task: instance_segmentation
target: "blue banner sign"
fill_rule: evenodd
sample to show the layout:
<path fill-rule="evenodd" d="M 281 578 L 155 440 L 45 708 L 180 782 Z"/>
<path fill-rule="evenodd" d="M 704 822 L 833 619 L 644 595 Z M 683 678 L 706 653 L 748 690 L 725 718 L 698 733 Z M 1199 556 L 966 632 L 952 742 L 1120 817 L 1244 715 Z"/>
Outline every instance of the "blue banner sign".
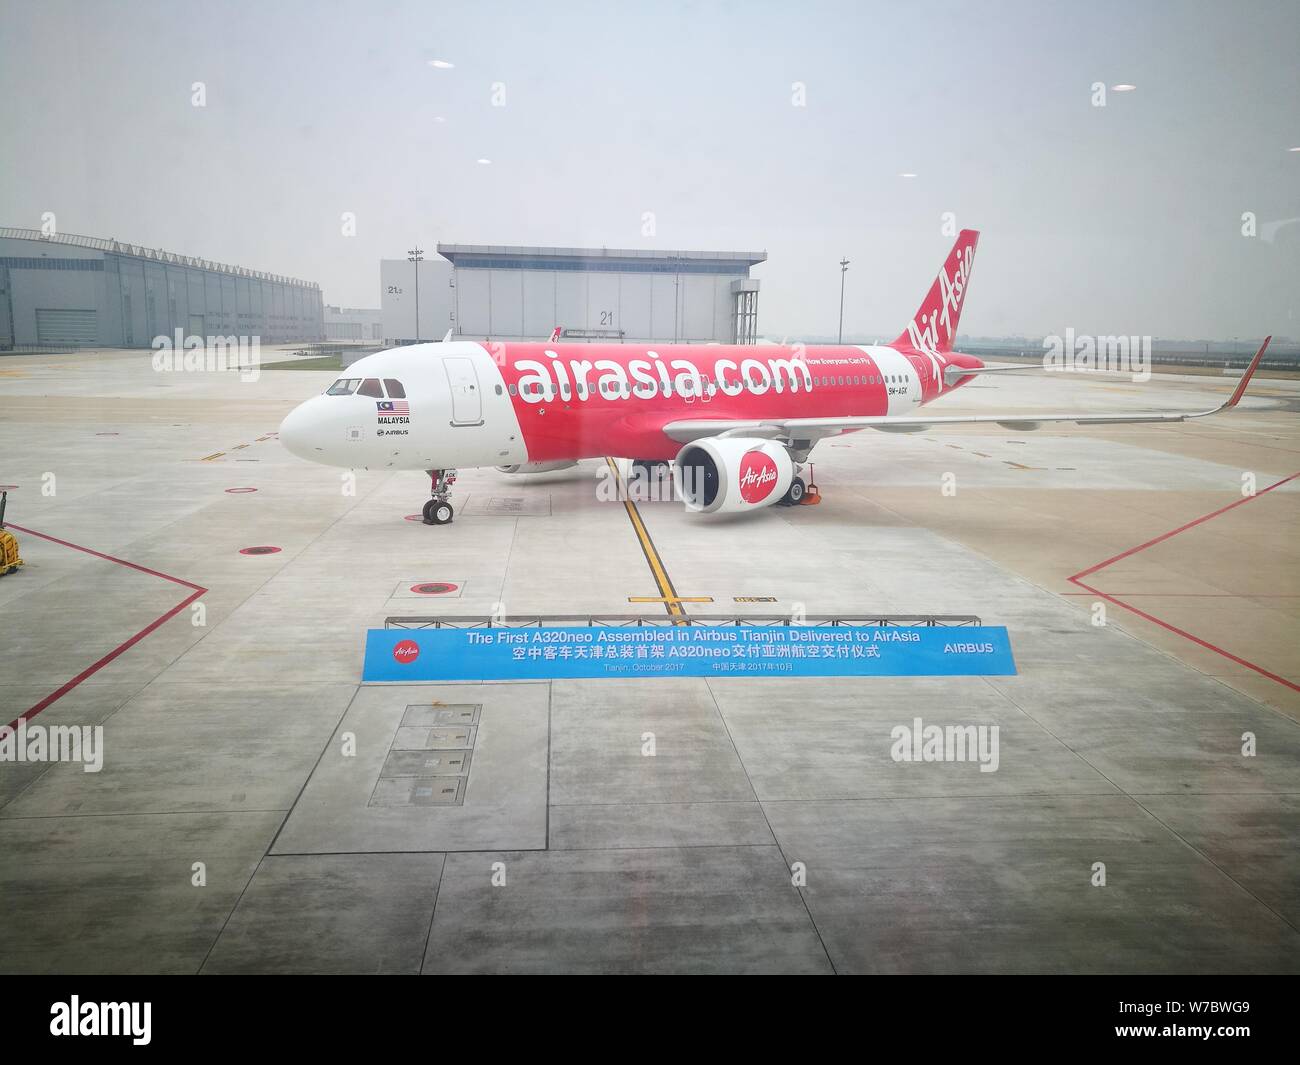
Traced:
<path fill-rule="evenodd" d="M 368 629 L 363 682 L 417 681 L 422 682 L 597 678 L 763 676 L 1002 676 L 1017 674 L 1006 627 L 778 626 L 684 625 L 659 627 L 597 627 Z"/>

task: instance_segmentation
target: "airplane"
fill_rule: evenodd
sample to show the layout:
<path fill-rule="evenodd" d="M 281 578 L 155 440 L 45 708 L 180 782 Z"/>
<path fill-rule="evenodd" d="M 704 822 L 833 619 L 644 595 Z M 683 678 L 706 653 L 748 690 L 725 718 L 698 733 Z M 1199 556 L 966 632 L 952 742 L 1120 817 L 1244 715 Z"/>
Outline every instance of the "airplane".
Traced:
<path fill-rule="evenodd" d="M 623 344 L 563 343 L 558 327 L 548 342 L 445 341 L 383 350 L 356 361 L 322 394 L 303 402 L 283 420 L 278 438 L 295 456 L 335 467 L 374 470 L 424 470 L 431 478 L 430 498 L 422 510 L 425 524 L 446 525 L 455 515 L 450 499 L 458 468 L 494 466 L 506 474 L 543 472 L 575 466 L 580 460 L 615 454 L 644 464 L 670 464 L 679 496 L 690 513 L 722 514 L 809 501 L 808 458 L 819 440 L 863 429 L 914 433 L 938 426 L 994 423 L 1013 431 L 1028 431 L 1047 423 L 1106 424 L 1184 421 L 1236 407 L 1269 344 L 1266 338 L 1228 400 L 1212 410 L 1149 413 L 929 415 L 919 409 L 982 374 L 1033 368 L 1021 365 L 987 366 L 977 357 L 953 349 L 980 233 L 963 229 L 906 329 L 892 343 L 859 346 Z"/>

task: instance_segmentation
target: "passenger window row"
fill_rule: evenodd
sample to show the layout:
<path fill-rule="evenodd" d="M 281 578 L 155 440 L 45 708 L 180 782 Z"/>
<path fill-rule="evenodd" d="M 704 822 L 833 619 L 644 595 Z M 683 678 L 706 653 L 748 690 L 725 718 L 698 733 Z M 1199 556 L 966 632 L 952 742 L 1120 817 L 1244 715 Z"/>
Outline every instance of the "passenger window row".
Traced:
<path fill-rule="evenodd" d="M 813 377 L 814 387 L 853 386 L 902 383 L 902 375 L 855 375 L 828 377 L 823 376 Z M 551 400 L 559 396 L 567 400 L 571 394 L 570 386 L 566 384 L 557 389 L 553 386 L 546 388 L 536 383 L 521 385 L 509 384 L 509 395 L 541 396 Z M 644 385 L 634 387 L 603 384 L 599 386 L 588 386 L 580 382 L 573 389 L 579 397 L 584 398 L 589 394 L 594 395 L 598 392 L 607 397 L 628 396 L 635 392 L 639 395 L 645 395 Z M 759 387 L 764 383 L 760 378 L 747 381 L 727 379 L 722 382 L 722 387 L 740 386 Z M 672 383 L 664 385 L 654 384 L 651 394 L 669 396 L 675 392 Z M 689 396 L 696 395 L 695 391 L 678 388 L 678 394 Z M 711 383 L 705 387 L 713 388 Z"/>
<path fill-rule="evenodd" d="M 354 394 L 377 399 L 405 399 L 407 394 L 400 380 L 367 378 L 363 379 L 354 378 L 337 380 L 324 394 L 333 396 Z M 813 378 L 814 387 L 852 386 L 902 383 L 901 375 L 847 376 L 818 376 Z M 627 386 L 604 384 L 598 387 L 579 382 L 573 390 L 581 399 L 598 391 L 606 397 L 629 396 L 636 390 Z M 515 396 L 519 394 L 541 396 L 551 399 L 558 395 L 567 400 L 571 395 L 570 385 L 564 384 L 558 392 L 553 388 L 546 390 L 536 383 L 522 386 L 509 385 L 510 395 Z M 675 390 L 670 383 L 661 387 L 656 385 L 652 394 L 671 396 Z M 739 380 L 724 380 L 723 387 L 747 384 Z M 759 379 L 752 379 L 747 383 L 751 387 L 759 387 L 763 382 Z M 694 390 L 677 389 L 679 394 L 687 396 L 695 395 Z"/>
<path fill-rule="evenodd" d="M 338 379 L 325 393 L 331 396 L 354 394 L 377 399 L 406 399 L 405 389 L 399 380 L 364 378 Z M 583 398 L 598 391 L 606 397 L 629 396 L 636 389 L 607 383 L 592 387 L 580 381 L 572 390 L 566 383 L 558 391 L 554 388 L 545 391 L 538 383 L 522 386 L 510 385 L 508 390 L 512 396 L 523 394 L 554 398 L 558 395 L 565 399 L 570 398 L 572 392 Z M 865 376 L 818 376 L 813 378 L 814 387 L 854 386 L 901 382 L 901 375 Z M 673 385 L 669 383 L 661 387 L 656 385 L 652 394 L 670 396 L 674 391 Z M 723 386 L 746 385 L 742 380 L 724 380 Z M 763 382 L 759 379 L 752 379 L 747 383 L 751 387 L 759 387 Z M 687 396 L 695 395 L 694 390 L 677 389 L 679 394 Z"/>
<path fill-rule="evenodd" d="M 861 376 L 848 376 L 814 377 L 814 385 L 820 387 L 871 385 L 903 383 L 903 375 L 875 375 Z"/>

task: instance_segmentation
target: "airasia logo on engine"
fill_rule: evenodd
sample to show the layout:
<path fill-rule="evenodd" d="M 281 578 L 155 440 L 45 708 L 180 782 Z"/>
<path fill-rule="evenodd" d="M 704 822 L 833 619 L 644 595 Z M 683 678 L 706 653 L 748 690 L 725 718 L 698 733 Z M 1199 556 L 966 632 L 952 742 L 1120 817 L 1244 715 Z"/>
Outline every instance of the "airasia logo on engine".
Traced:
<path fill-rule="evenodd" d="M 777 466 L 771 457 L 759 451 L 751 451 L 744 454 L 741 460 L 738 480 L 741 497 L 746 503 L 753 504 L 760 503 L 768 497 L 775 487 L 778 479 Z"/>

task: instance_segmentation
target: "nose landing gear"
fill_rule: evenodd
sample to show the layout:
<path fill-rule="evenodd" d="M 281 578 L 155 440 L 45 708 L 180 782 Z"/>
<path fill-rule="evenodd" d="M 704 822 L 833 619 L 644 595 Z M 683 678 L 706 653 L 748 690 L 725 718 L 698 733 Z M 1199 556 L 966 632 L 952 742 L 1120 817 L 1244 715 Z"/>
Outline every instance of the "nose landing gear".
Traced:
<path fill-rule="evenodd" d="M 443 525 L 451 522 L 455 512 L 449 501 L 451 489 L 457 478 L 456 470 L 451 469 L 427 471 L 431 479 L 431 498 L 423 507 L 423 522 L 429 525 Z"/>

